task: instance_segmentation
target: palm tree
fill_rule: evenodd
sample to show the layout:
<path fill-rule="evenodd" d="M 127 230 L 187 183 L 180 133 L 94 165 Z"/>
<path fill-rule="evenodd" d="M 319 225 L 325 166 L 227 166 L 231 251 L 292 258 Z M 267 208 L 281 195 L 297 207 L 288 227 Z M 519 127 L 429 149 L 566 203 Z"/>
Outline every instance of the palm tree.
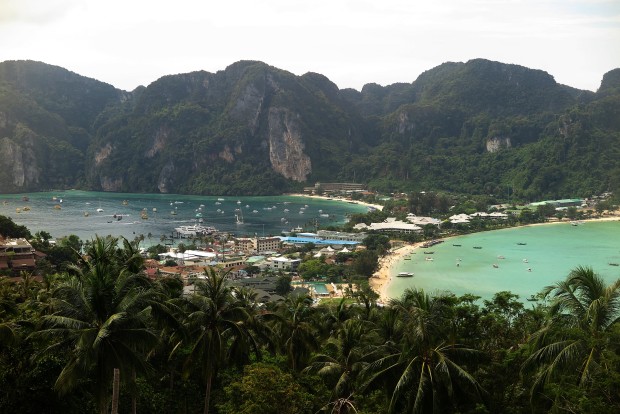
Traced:
<path fill-rule="evenodd" d="M 475 361 L 481 355 L 476 351 L 448 341 L 450 312 L 449 301 L 442 297 L 431 297 L 421 290 L 407 289 L 401 298 L 390 302 L 404 325 L 400 342 L 389 341 L 377 350 L 378 357 L 361 371 L 366 380 L 361 390 L 375 383 L 381 381 L 392 388 L 389 412 L 419 413 L 424 412 L 446 412 L 451 410 L 457 397 L 458 385 L 464 385 L 463 390 L 469 390 L 478 396 L 480 392 L 480 387 L 475 379 L 457 362 Z M 388 330 L 390 334 L 399 333 L 400 328 Z"/>
<path fill-rule="evenodd" d="M 301 295 L 289 295 L 278 307 L 276 312 L 273 314 L 276 320 L 276 328 L 275 332 L 278 337 L 280 348 L 287 356 L 290 368 L 294 371 L 301 370 L 309 358 L 312 351 L 318 348 L 317 330 L 313 324 L 313 309 L 311 308 L 312 300 L 309 296 Z"/>
<path fill-rule="evenodd" d="M 606 349 L 610 346 L 609 337 L 613 328 L 620 320 L 620 278 L 608 286 L 590 267 L 580 267 L 572 270 L 565 280 L 545 288 L 542 292 L 545 298 L 551 301 L 546 325 L 533 335 L 530 342 L 534 350 L 524 363 L 523 373 L 537 368 L 532 390 L 532 398 L 547 384 L 561 379 L 563 373 L 568 380 L 577 386 L 585 388 L 591 385 L 595 376 L 606 372 L 610 367 L 604 363 Z"/>
<path fill-rule="evenodd" d="M 186 298 L 187 315 L 184 324 L 190 337 L 180 340 L 176 346 L 175 351 L 186 345 L 190 345 L 189 354 L 185 365 L 187 374 L 192 366 L 200 365 L 205 384 L 204 414 L 208 414 L 210 402 L 212 383 L 217 374 L 219 368 L 226 364 L 231 358 L 231 354 L 248 354 L 254 342 L 245 324 L 248 317 L 247 309 L 233 296 L 231 288 L 226 285 L 228 273 L 216 271 L 211 268 L 205 269 L 206 280 L 197 283 L 197 293 Z"/>
<path fill-rule="evenodd" d="M 49 307 L 52 313 L 43 317 L 43 329 L 33 334 L 50 340 L 50 344 L 43 352 L 59 351 L 67 354 L 68 360 L 54 386 L 62 395 L 77 387 L 83 379 L 92 379 L 99 413 L 106 413 L 109 401 L 108 390 L 117 369 L 127 373 L 133 371 L 146 372 L 148 368 L 144 355 L 157 341 L 157 336 L 149 327 L 149 305 L 160 303 L 147 278 L 126 271 L 119 262 L 116 249 L 117 238 L 97 238 L 88 248 L 88 259 L 83 259 L 83 267 L 73 266 L 73 275 L 53 289 Z"/>
<path fill-rule="evenodd" d="M 364 365 L 364 358 L 375 342 L 371 340 L 369 333 L 370 323 L 357 319 L 349 319 L 343 323 L 333 337 L 324 346 L 324 352 L 313 356 L 309 366 L 303 371 L 318 374 L 334 381 L 332 396 L 332 401 L 337 401 L 341 399 L 352 400 L 354 395 L 357 391 L 357 377 Z"/>

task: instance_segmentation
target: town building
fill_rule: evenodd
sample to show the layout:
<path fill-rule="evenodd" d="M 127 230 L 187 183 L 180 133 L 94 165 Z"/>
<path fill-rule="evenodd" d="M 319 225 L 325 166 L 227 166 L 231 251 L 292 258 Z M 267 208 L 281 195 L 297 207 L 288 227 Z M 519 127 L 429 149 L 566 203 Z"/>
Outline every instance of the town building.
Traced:
<path fill-rule="evenodd" d="M 29 271 L 35 269 L 36 263 L 36 251 L 27 240 L 23 238 L 13 239 L 4 239 L 0 238 L 0 270 L 12 269 L 15 273 L 24 270 Z"/>
<path fill-rule="evenodd" d="M 371 223 L 369 226 L 363 223 L 359 223 L 353 227 L 356 229 L 371 230 L 377 231 L 383 233 L 403 233 L 407 234 L 414 233 L 418 233 L 422 231 L 421 227 L 412 223 L 408 223 L 398 220 L 394 217 L 389 217 L 381 223 Z"/>
<path fill-rule="evenodd" d="M 352 241 L 361 243 L 367 237 L 367 233 L 351 233 L 334 231 L 322 230 L 318 230 L 317 234 L 319 238 L 326 239 L 346 241 Z"/>

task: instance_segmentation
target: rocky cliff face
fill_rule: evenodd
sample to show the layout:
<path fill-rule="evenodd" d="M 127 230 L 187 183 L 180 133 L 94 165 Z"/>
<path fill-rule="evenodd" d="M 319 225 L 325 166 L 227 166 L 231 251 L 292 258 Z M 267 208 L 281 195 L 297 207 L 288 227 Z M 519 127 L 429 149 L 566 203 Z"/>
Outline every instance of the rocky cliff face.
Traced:
<path fill-rule="evenodd" d="M 493 137 L 488 139 L 487 138 L 486 146 L 486 150 L 491 153 L 496 152 L 503 148 L 511 148 L 511 141 L 510 137 Z"/>
<path fill-rule="evenodd" d="M 29 131 L 23 131 L 21 134 L 21 139 L 19 143 L 15 142 L 7 137 L 0 139 L 0 188 L 4 187 L 8 191 L 17 191 L 36 187 L 39 183 L 40 174 L 35 149 L 35 137 L 33 133 Z"/>
<path fill-rule="evenodd" d="M 269 112 L 269 131 L 268 136 L 270 161 L 274 170 L 289 179 L 299 182 L 303 182 L 312 171 L 310 158 L 304 152 L 305 147 L 302 138 L 298 122 L 299 116 L 284 108 L 271 108 Z"/>

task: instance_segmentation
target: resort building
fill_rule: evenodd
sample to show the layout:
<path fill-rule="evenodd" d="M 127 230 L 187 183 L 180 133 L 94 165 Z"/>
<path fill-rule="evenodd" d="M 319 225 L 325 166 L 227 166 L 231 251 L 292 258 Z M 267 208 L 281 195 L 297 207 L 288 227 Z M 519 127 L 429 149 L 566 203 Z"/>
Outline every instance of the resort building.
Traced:
<path fill-rule="evenodd" d="M 384 222 L 378 223 L 372 223 L 369 225 L 362 223 L 357 224 L 354 228 L 357 229 L 361 229 L 372 230 L 384 233 L 403 233 L 408 234 L 421 232 L 422 228 L 416 224 L 408 223 L 398 220 L 394 217 L 388 217 Z"/>
<path fill-rule="evenodd" d="M 277 257 L 270 258 L 266 260 L 267 267 L 271 269 L 276 271 L 281 270 L 287 272 L 296 272 L 301 262 L 301 259 L 293 259 L 281 256 Z"/>
<path fill-rule="evenodd" d="M 0 270 L 11 269 L 16 272 L 23 270 L 33 270 L 36 265 L 36 254 L 35 250 L 27 240 L 23 238 L 13 239 L 4 239 L 0 238 Z"/>
<path fill-rule="evenodd" d="M 281 241 L 279 237 L 256 237 L 254 238 L 236 238 L 235 242 L 239 249 L 247 254 L 261 254 L 271 252 L 276 252 L 279 250 Z"/>
<path fill-rule="evenodd" d="M 441 220 L 434 218 L 430 217 L 416 216 L 415 214 L 409 213 L 406 218 L 408 222 L 409 222 L 418 226 L 422 227 L 429 224 L 437 226 L 440 226 L 441 222 Z"/>
<path fill-rule="evenodd" d="M 325 239 L 338 240 L 349 241 L 353 241 L 361 243 L 367 237 L 367 233 L 350 233 L 334 231 L 322 230 L 318 230 L 317 234 L 319 238 Z"/>
<path fill-rule="evenodd" d="M 324 183 L 316 182 L 314 187 L 308 187 L 304 188 L 304 192 L 315 193 L 323 192 L 326 193 L 341 193 L 360 192 L 365 190 L 364 185 L 357 183 Z"/>
<path fill-rule="evenodd" d="M 552 205 L 557 208 L 568 207 L 582 207 L 587 206 L 585 199 L 563 199 L 559 200 L 547 200 L 528 204 L 529 206 L 535 208 L 541 205 Z"/>

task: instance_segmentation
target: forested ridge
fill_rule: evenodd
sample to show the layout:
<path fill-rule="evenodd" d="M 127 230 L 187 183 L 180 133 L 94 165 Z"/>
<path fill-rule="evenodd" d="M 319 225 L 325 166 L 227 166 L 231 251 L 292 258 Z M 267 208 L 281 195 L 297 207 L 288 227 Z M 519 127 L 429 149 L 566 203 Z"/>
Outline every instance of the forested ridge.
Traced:
<path fill-rule="evenodd" d="M 0 62 L 0 192 L 22 192 L 56 188 L 78 188 L 107 191 L 266 195 L 296 190 L 319 181 L 356 181 L 380 192 L 433 190 L 467 194 L 501 195 L 509 193 L 521 200 L 579 197 L 619 190 L 620 170 L 616 161 L 620 153 L 620 68 L 606 73 L 597 92 L 580 90 L 556 83 L 552 76 L 543 71 L 476 58 L 465 63 L 449 62 L 422 73 L 415 81 L 384 86 L 369 83 L 360 91 L 340 89 L 322 74 L 308 73 L 300 77 L 258 61 L 239 61 L 216 73 L 201 71 L 163 77 L 130 93 L 51 65 L 29 61 Z"/>
<path fill-rule="evenodd" d="M 461 296 L 410 289 L 384 306 L 377 302 L 378 296 L 368 285 L 367 276 L 354 264 L 385 255 L 391 244 L 387 235 L 370 235 L 365 241 L 366 249 L 340 258 L 355 263 L 344 272 L 352 287 L 342 299 L 314 301 L 304 293 L 290 292 L 290 277 L 279 275 L 283 300 L 264 304 L 257 301 L 257 291 L 232 284 L 231 275 L 216 267 L 204 269 L 204 278 L 195 280 L 195 291 L 183 294 L 183 281 L 176 276 L 147 277 L 138 239 L 131 241 L 107 236 L 84 241 L 69 235 L 50 245 L 48 233 L 39 232 L 32 238 L 28 229 L 0 216 L 0 228 L 5 237 L 29 237 L 37 249 L 48 254 L 33 273 L 21 272 L 18 278 L 0 277 L 0 412 L 59 413 L 157 412 L 162 413 L 432 413 L 617 413 L 620 409 L 620 278 L 608 285 L 588 266 L 580 266 L 536 295 L 538 300 L 525 306 L 517 296 L 505 290 L 486 300 L 470 294 Z M 342 271 L 342 265 L 328 265 L 312 258 L 311 247 L 300 252 L 309 255 L 301 272 L 309 271 L 311 261 L 327 267 L 325 274 Z"/>

